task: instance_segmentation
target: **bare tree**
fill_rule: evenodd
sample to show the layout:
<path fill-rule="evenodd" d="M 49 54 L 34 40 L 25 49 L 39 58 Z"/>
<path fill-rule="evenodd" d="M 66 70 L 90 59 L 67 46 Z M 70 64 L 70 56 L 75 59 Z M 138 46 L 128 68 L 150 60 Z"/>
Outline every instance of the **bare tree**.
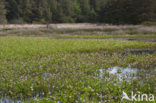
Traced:
<path fill-rule="evenodd" d="M 49 24 L 52 18 L 52 13 L 50 9 L 51 8 L 47 8 L 46 13 L 46 17 L 47 29 L 49 29 Z"/>

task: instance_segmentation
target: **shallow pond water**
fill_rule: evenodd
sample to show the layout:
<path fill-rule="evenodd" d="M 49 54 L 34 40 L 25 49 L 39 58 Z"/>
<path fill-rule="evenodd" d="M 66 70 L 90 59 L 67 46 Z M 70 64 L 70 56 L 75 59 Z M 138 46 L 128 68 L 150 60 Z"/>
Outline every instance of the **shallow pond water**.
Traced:
<path fill-rule="evenodd" d="M 98 77 L 101 83 L 102 81 L 102 79 L 107 79 L 105 80 L 111 81 L 112 79 L 114 80 L 118 80 L 119 82 L 119 83 L 123 81 L 124 80 L 133 80 L 139 78 L 139 75 L 138 75 L 141 71 L 141 73 L 143 72 L 139 69 L 138 68 L 122 67 L 115 66 L 115 67 L 104 69 L 105 68 L 98 69 L 98 74 L 95 75 L 98 76 Z M 1 97 L 0 99 L 0 103 L 19 103 L 30 102 L 30 100 L 26 101 L 26 100 L 11 99 L 8 97 Z M 34 100 L 38 98 L 43 98 L 43 97 L 42 93 L 38 93 L 38 95 L 34 96 Z M 44 72 L 43 75 L 43 79 L 46 80 L 48 79 L 48 72 Z M 100 96 L 101 102 L 98 103 L 103 103 L 103 95 L 101 94 Z M 145 73 L 146 74 L 151 76 L 151 74 L 146 71 L 148 70 L 143 70 Z M 57 101 L 57 103 L 62 103 L 59 101 Z M 31 87 L 32 87 L 33 90 L 33 83 Z M 155 68 L 154 70 L 156 70 Z"/>
<path fill-rule="evenodd" d="M 131 50 L 126 50 L 122 53 L 126 54 L 130 54 L 128 53 L 137 55 L 142 54 L 152 54 L 156 53 L 156 49 L 129 49 Z"/>
<path fill-rule="evenodd" d="M 25 99 L 11 99 L 8 95 L 7 97 L 3 96 L 0 98 L 0 103 L 31 103 L 31 100 L 28 98 L 24 100 Z M 39 98 L 39 99 L 42 98 L 43 98 L 42 93 L 38 93 L 37 95 L 33 97 L 34 99 L 35 100 Z"/>
<path fill-rule="evenodd" d="M 146 38 L 142 37 L 138 38 L 133 37 L 121 38 L 123 37 L 119 38 L 114 38 L 112 39 L 122 40 L 133 41 L 137 41 L 150 42 L 156 42 L 156 38 Z"/>
<path fill-rule="evenodd" d="M 0 99 L 0 103 L 23 103 L 28 101 L 25 100 L 17 100 L 9 99 L 9 97 L 1 97 Z"/>
<path fill-rule="evenodd" d="M 112 77 L 117 77 L 115 78 L 121 81 L 124 79 L 128 79 L 126 80 L 131 79 L 135 79 L 137 74 L 138 70 L 137 68 L 130 68 L 128 67 L 124 68 L 116 66 L 111 68 L 105 69 L 99 69 L 100 74 L 99 75 L 100 78 L 104 78 L 108 80 Z"/>

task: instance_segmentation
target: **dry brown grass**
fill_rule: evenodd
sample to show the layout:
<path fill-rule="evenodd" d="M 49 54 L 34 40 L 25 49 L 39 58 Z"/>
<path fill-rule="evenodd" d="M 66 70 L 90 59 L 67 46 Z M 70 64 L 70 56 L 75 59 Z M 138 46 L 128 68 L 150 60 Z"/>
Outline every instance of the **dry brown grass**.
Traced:
<path fill-rule="evenodd" d="M 18 24 L 13 24 L 2 26 L 4 25 L 0 25 L 0 34 L 1 36 L 10 35 L 25 35 L 29 36 L 32 35 L 34 36 L 47 35 L 45 36 L 49 35 L 56 34 L 54 35 L 61 34 L 67 34 L 82 35 L 86 35 L 95 34 L 93 35 L 110 34 L 114 35 L 123 34 L 156 34 L 156 26 L 152 26 L 136 25 L 114 25 L 102 24 L 98 24 L 80 23 L 71 24 L 67 23 L 62 23 L 64 24 L 51 24 L 49 25 L 49 29 L 46 29 L 47 26 L 44 24 L 22 24 L 24 25 Z"/>
<path fill-rule="evenodd" d="M 10 24 L 3 26 L 4 25 L 0 25 L 0 29 L 6 28 L 10 29 L 14 29 L 25 28 L 34 28 L 32 29 L 41 28 L 45 28 L 46 26 L 46 25 L 32 24 Z"/>
<path fill-rule="evenodd" d="M 74 24 L 62 23 L 64 24 L 51 24 L 48 26 L 52 29 L 130 29 L 135 28 L 141 31 L 144 30 L 155 32 L 156 32 L 156 26 L 151 26 L 135 25 L 114 25 L 102 24 L 98 24 L 82 23 L 74 23 L 76 24 L 72 23 Z M 30 28 L 34 29 L 39 28 L 46 28 L 46 25 L 44 24 L 7 24 L 9 25 L 5 25 L 5 27 L 6 28 L 15 28 L 13 29 L 18 28 L 16 29 L 21 28 Z M 4 27 L 3 25 L 0 25 L 0 29 L 4 28 Z"/>

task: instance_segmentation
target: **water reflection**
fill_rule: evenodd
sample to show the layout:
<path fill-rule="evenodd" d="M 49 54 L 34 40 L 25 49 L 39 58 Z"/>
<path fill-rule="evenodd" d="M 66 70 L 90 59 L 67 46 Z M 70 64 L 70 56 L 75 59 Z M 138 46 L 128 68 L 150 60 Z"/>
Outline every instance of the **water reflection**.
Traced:
<path fill-rule="evenodd" d="M 128 67 L 124 68 L 116 66 L 111 68 L 105 69 L 99 69 L 100 74 L 99 75 L 100 78 L 104 78 L 108 80 L 112 77 L 116 77 L 116 79 L 120 80 L 120 81 L 124 79 L 135 79 L 137 74 L 138 70 L 137 68 L 130 68 Z"/>

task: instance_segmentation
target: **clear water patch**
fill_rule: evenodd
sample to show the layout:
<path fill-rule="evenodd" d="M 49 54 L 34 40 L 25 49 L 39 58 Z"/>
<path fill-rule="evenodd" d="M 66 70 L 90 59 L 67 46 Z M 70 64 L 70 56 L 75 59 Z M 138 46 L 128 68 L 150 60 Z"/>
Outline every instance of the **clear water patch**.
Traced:
<path fill-rule="evenodd" d="M 100 70 L 99 68 L 99 74 L 98 74 L 100 78 L 102 78 L 108 80 L 115 79 L 120 81 L 124 80 L 128 80 L 135 79 L 137 78 L 137 74 L 139 70 L 136 68 L 131 68 L 127 67 L 125 68 L 116 66 L 111 68 L 105 69 L 101 68 Z"/>

